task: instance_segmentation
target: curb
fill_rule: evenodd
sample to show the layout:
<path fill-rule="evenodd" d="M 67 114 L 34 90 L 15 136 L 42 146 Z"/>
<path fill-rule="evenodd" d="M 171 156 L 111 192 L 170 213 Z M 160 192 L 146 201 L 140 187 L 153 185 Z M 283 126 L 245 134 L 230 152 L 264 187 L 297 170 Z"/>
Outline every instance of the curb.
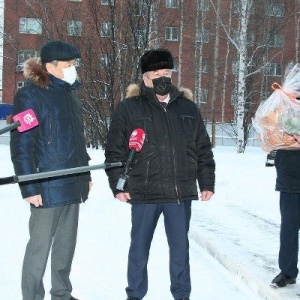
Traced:
<path fill-rule="evenodd" d="M 299 299 L 299 295 L 295 294 L 292 290 L 287 289 L 281 290 L 275 289 L 271 287 L 261 278 L 252 272 L 252 273 L 247 270 L 248 268 L 241 262 L 237 259 L 222 251 L 222 247 L 218 247 L 217 244 L 207 237 L 206 236 L 205 231 L 200 228 L 197 228 L 197 232 L 195 229 L 190 229 L 189 233 L 189 237 L 208 252 L 211 255 L 229 271 L 236 275 L 244 281 L 253 292 L 264 299 L 269 300 L 287 300 Z"/>

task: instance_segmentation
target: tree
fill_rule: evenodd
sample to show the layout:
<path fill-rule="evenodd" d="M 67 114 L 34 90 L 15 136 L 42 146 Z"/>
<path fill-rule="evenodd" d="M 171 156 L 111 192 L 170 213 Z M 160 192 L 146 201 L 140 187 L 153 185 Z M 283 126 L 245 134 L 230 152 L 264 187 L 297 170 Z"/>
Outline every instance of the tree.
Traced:
<path fill-rule="evenodd" d="M 252 0 L 234 0 L 231 7 L 236 16 L 236 22 L 231 22 L 231 15 L 223 17 L 218 9 L 219 1 L 209 0 L 222 27 L 227 39 L 234 48 L 235 52 L 235 73 L 236 77 L 235 84 L 235 106 L 234 115 L 235 131 L 237 139 L 237 153 L 244 153 L 251 126 L 251 117 L 255 108 L 258 103 L 258 97 L 256 93 L 256 86 L 261 82 L 263 83 L 267 81 L 257 79 L 257 74 L 262 74 L 264 70 L 268 68 L 272 60 L 280 56 L 284 48 L 272 49 L 271 41 L 275 40 L 276 34 L 281 27 L 286 26 L 286 22 L 291 15 L 287 13 L 287 18 L 281 18 L 276 21 L 270 18 L 273 14 L 267 15 L 268 10 L 273 10 L 275 3 L 270 0 L 266 3 L 256 3 Z M 266 12 L 265 15 L 261 15 L 262 10 Z M 289 9 L 291 9 L 291 5 L 288 5 Z M 266 92 L 266 87 L 262 90 Z"/>
<path fill-rule="evenodd" d="M 45 41 L 59 39 L 65 40 L 76 45 L 82 54 L 78 67 L 81 83 L 81 94 L 82 98 L 86 137 L 90 146 L 97 148 L 105 145 L 111 116 L 120 99 L 124 98 L 127 86 L 133 82 L 138 82 L 140 76 L 139 61 L 142 52 L 154 45 L 159 44 L 158 40 L 157 20 L 153 17 L 158 11 L 159 1 L 149 0 L 127 0 L 119 1 L 109 0 L 105 6 L 98 0 L 89 0 L 83 5 L 73 2 L 69 2 L 64 4 L 53 1 L 46 1 L 26 0 L 26 9 L 29 15 L 41 20 L 42 28 L 42 34 L 31 47 L 39 48 Z M 17 35 L 12 36 L 11 45 L 18 46 Z"/>

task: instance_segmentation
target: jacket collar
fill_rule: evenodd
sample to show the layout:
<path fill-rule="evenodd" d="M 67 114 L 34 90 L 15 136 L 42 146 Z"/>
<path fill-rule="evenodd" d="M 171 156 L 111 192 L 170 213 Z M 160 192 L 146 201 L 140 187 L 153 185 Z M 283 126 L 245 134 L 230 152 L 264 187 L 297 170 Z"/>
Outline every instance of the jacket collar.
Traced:
<path fill-rule="evenodd" d="M 73 90 L 78 88 L 80 84 L 77 80 L 72 84 L 72 85 L 50 74 L 49 75 L 49 87 L 52 87 L 56 89 L 67 90 Z"/>
<path fill-rule="evenodd" d="M 126 98 L 134 97 L 142 95 L 151 100 L 153 101 L 157 100 L 154 92 L 153 89 L 146 87 L 143 82 L 141 85 L 134 84 L 130 84 L 127 88 L 126 93 Z M 170 102 L 174 101 L 177 97 L 181 95 L 185 98 L 190 99 L 188 100 L 193 100 L 193 94 L 191 90 L 186 88 L 182 88 L 178 89 L 178 88 L 174 86 L 170 93 Z"/>

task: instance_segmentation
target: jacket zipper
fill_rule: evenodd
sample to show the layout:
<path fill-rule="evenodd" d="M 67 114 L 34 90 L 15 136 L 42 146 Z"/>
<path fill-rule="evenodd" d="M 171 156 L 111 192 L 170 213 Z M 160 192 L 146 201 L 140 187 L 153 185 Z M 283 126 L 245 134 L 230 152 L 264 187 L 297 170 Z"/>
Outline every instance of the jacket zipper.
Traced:
<path fill-rule="evenodd" d="M 149 159 L 147 163 L 146 174 L 146 178 L 144 186 L 145 188 L 146 193 L 144 195 L 144 203 L 147 197 L 147 189 L 146 189 L 148 181 L 149 173 L 149 167 L 150 161 Z"/>
<path fill-rule="evenodd" d="M 65 90 L 65 96 L 69 110 L 70 111 L 72 112 L 70 105 L 70 103 L 69 98 L 73 100 L 73 93 L 74 92 Z M 80 183 L 79 176 L 76 176 L 77 186 L 80 197 L 80 202 L 83 203 L 84 203 L 82 195 L 81 185 Z M 73 133 L 75 132 L 74 128 L 74 119 L 72 119 L 71 122 L 72 129 L 73 135 L 74 144 L 77 145 L 77 140 L 75 136 L 77 135 Z M 78 153 L 76 153 L 78 165 L 80 165 L 80 162 L 78 157 Z"/>
<path fill-rule="evenodd" d="M 175 158 L 174 142 L 173 135 L 171 133 L 171 127 L 167 113 L 166 107 L 164 107 L 161 105 L 163 107 L 166 114 L 167 123 L 170 134 L 172 147 L 173 158 L 174 174 L 175 175 L 174 178 L 175 190 L 177 198 L 177 203 L 180 204 L 178 192 L 178 188 L 176 179 L 177 177 L 177 168 Z"/>

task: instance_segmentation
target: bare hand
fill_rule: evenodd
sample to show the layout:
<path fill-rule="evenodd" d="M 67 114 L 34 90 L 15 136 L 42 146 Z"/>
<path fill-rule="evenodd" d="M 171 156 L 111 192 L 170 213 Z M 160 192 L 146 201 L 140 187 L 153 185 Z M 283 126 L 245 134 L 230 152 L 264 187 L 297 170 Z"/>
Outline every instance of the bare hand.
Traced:
<path fill-rule="evenodd" d="M 201 194 L 201 201 L 206 201 L 210 200 L 214 193 L 210 191 L 202 191 Z"/>
<path fill-rule="evenodd" d="M 89 181 L 89 191 L 90 191 L 93 185 L 93 182 L 91 181 Z"/>
<path fill-rule="evenodd" d="M 121 192 L 121 193 L 116 194 L 115 198 L 119 200 L 119 201 L 126 202 L 131 199 L 131 198 L 129 193 L 125 193 Z"/>
<path fill-rule="evenodd" d="M 42 200 L 42 199 L 41 195 L 34 195 L 36 196 L 31 196 L 24 199 L 27 201 L 27 202 L 32 204 L 36 206 L 35 207 L 41 206 L 43 205 Z"/>

